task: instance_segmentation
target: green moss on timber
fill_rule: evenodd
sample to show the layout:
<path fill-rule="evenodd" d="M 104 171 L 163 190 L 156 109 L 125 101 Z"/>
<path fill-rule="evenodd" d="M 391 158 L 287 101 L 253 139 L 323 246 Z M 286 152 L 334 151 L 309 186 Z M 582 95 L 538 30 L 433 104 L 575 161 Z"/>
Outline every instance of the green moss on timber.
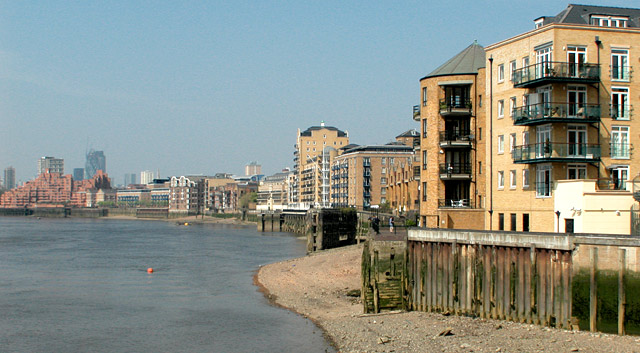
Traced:
<path fill-rule="evenodd" d="M 617 333 L 618 311 L 618 271 L 597 271 L 596 279 L 597 283 L 597 329 L 602 332 Z M 572 314 L 579 319 L 579 325 L 582 330 L 589 330 L 590 271 L 587 269 L 582 269 L 574 274 L 572 284 Z M 640 292 L 640 273 L 630 272 L 626 272 L 624 284 L 626 296 L 625 321 L 625 327 L 627 334 L 640 335 L 640 296 L 636 295 Z"/>

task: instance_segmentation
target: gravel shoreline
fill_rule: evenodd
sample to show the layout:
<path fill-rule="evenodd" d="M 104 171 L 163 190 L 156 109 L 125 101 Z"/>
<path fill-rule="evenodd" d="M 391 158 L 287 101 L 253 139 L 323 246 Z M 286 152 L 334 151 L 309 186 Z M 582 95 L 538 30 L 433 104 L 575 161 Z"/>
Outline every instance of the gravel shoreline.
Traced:
<path fill-rule="evenodd" d="M 361 299 L 346 295 L 349 290 L 360 289 L 360 267 L 362 244 L 343 248 L 327 250 L 304 257 L 263 266 L 255 273 L 254 281 L 272 303 L 298 313 L 310 319 L 323 329 L 327 338 L 339 352 L 640 352 L 640 338 L 636 336 L 622 336 L 582 331 L 567 331 L 511 322 L 419 312 L 398 312 L 375 314 L 363 314 Z"/>

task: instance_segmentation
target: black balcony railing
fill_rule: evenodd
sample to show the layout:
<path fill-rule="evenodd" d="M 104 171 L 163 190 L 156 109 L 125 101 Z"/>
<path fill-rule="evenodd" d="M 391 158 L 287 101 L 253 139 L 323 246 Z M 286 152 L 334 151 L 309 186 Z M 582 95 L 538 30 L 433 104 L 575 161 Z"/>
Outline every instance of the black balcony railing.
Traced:
<path fill-rule="evenodd" d="M 557 162 L 574 162 L 578 161 L 585 162 L 595 162 L 600 160 L 601 154 L 601 149 L 600 145 L 596 144 L 568 143 L 547 142 L 525 145 L 515 146 L 512 155 L 514 163 L 524 163 Z"/>
<path fill-rule="evenodd" d="M 598 179 L 597 182 L 597 186 L 599 190 L 626 190 L 627 188 L 627 181 L 620 179 Z"/>
<path fill-rule="evenodd" d="M 600 105 L 596 104 L 562 103 L 552 102 L 535 104 L 521 107 L 516 107 L 513 111 L 513 119 L 515 125 L 531 125 L 558 122 L 569 122 L 592 123 L 596 123 L 600 121 L 601 115 Z"/>
<path fill-rule="evenodd" d="M 472 167 L 471 163 L 441 163 L 439 166 L 441 178 L 445 179 L 448 178 L 456 178 L 465 177 L 463 178 L 471 177 Z"/>
<path fill-rule="evenodd" d="M 420 106 L 418 105 L 414 105 L 413 108 L 413 120 L 418 121 L 420 120 Z"/>
<path fill-rule="evenodd" d="M 441 208 L 475 208 L 475 204 L 473 199 L 463 198 L 453 198 L 451 199 L 439 199 L 438 202 L 438 207 Z"/>
<path fill-rule="evenodd" d="M 530 87 L 555 82 L 572 82 L 595 83 L 600 81 L 600 66 L 596 64 L 561 62 L 554 62 L 550 61 L 535 64 L 513 71 L 512 81 L 515 87 Z"/>
<path fill-rule="evenodd" d="M 470 98 L 464 99 L 457 97 L 453 97 L 449 99 L 440 99 L 440 111 L 441 115 L 468 115 L 472 113 L 472 102 Z"/>
<path fill-rule="evenodd" d="M 439 140 L 441 147 L 471 147 L 471 138 L 469 130 L 448 130 L 444 131 L 441 131 L 439 135 Z"/>
<path fill-rule="evenodd" d="M 631 77 L 633 72 L 631 67 L 626 65 L 610 65 L 610 77 L 612 80 L 619 81 L 629 81 Z"/>

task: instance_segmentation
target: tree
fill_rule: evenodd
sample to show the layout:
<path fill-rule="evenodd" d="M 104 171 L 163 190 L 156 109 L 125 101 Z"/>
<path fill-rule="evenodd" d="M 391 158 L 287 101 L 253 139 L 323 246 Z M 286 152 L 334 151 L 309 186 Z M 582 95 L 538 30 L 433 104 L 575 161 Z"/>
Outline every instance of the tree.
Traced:
<path fill-rule="evenodd" d="M 250 193 L 246 193 L 240 197 L 239 202 L 240 207 L 243 208 L 247 208 L 249 205 L 249 203 L 255 203 L 257 200 L 257 194 L 256 192 L 252 192 Z"/>

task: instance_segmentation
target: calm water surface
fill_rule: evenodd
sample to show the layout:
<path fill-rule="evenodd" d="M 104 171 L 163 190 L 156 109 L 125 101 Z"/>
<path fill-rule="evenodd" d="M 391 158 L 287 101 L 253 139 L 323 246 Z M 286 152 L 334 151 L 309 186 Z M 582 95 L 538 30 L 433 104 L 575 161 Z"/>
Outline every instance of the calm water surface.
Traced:
<path fill-rule="evenodd" d="M 334 351 L 326 342 L 320 330 L 311 322 L 288 311 L 271 306 L 253 284 L 252 275 L 259 265 L 305 255 L 305 242 L 285 233 L 257 233 L 253 227 L 249 228 L 220 225 L 197 225 L 186 227 L 160 221 L 136 221 L 73 219 L 40 219 L 13 217 L 0 217 L 0 352 L 317 352 Z M 145 272 L 150 266 L 154 269 L 153 275 Z"/>

